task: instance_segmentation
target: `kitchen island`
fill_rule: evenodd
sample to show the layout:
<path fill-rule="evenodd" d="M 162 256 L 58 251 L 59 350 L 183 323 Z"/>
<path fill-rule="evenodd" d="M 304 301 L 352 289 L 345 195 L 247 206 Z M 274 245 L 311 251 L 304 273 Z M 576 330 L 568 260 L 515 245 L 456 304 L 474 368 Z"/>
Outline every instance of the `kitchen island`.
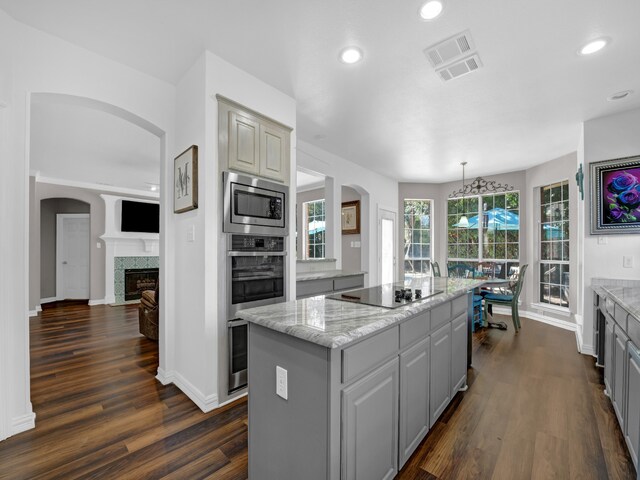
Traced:
<path fill-rule="evenodd" d="M 394 477 L 448 405 L 457 391 L 466 388 L 466 378 L 471 304 L 469 292 L 483 282 L 474 280 L 442 277 L 412 287 L 442 292 L 399 308 L 390 309 L 317 297 L 241 311 L 239 316 L 249 321 L 249 477 L 264 479 L 301 478 L 310 479 L 388 479 Z"/>

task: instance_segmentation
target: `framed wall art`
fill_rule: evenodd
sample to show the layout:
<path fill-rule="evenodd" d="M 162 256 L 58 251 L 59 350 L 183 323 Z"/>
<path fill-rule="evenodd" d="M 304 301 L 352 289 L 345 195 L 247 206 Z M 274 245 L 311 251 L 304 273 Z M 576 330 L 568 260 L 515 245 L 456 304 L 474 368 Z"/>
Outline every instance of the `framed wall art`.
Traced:
<path fill-rule="evenodd" d="M 341 226 L 343 235 L 354 234 L 360 234 L 360 200 L 355 201 L 343 202 L 341 212 Z"/>
<path fill-rule="evenodd" d="M 198 147 L 194 144 L 174 159 L 174 213 L 181 213 L 198 208 Z"/>
<path fill-rule="evenodd" d="M 591 216 L 591 235 L 610 234 L 640 233 L 640 156 L 630 157 L 591 163 L 590 170 L 591 196 L 590 200 Z"/>

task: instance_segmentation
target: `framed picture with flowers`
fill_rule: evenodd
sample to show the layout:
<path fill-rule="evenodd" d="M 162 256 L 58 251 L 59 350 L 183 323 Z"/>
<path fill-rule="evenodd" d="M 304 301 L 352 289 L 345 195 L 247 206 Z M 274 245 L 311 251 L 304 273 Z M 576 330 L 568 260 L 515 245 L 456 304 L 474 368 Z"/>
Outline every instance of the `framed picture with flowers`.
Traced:
<path fill-rule="evenodd" d="M 591 211 L 591 235 L 609 234 L 640 233 L 640 156 L 590 163 L 591 199 L 590 203 Z"/>

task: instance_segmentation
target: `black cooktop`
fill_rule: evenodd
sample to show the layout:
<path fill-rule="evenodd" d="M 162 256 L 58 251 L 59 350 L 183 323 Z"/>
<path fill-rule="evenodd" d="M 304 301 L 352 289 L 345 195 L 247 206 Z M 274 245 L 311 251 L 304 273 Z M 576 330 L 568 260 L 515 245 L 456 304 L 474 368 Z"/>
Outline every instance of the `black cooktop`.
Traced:
<path fill-rule="evenodd" d="M 328 298 L 336 300 L 394 309 L 400 307 L 425 299 L 444 292 L 441 290 L 435 290 L 432 285 L 428 284 L 421 285 L 421 296 L 417 296 L 414 288 L 410 292 L 410 297 L 403 284 L 387 284 L 378 286 L 348 291 L 343 293 L 339 293 L 325 296 Z M 396 296 L 396 291 L 401 291 L 405 289 L 401 296 Z"/>

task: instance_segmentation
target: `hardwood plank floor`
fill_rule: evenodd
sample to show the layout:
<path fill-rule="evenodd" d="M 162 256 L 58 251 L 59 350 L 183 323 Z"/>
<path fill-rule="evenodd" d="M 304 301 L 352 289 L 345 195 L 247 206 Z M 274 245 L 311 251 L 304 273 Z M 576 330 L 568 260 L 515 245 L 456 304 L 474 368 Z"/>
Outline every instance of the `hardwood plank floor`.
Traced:
<path fill-rule="evenodd" d="M 36 428 L 0 443 L 0 479 L 240 479 L 247 479 L 247 402 L 243 399 L 205 415 L 174 386 L 163 386 L 155 380 L 158 358 L 157 345 L 138 334 L 136 305 L 90 307 L 74 302 L 48 306 L 39 316 L 31 319 L 32 400 L 37 417 Z M 601 372 L 593 367 L 593 358 L 576 354 L 574 333 L 523 319 L 523 331 L 515 337 L 513 331 L 485 330 L 474 335 L 474 368 L 469 371 L 469 390 L 458 395 L 396 478 L 425 480 L 466 479 L 553 479 L 636 479 L 635 473 L 609 400 L 604 396 Z"/>

